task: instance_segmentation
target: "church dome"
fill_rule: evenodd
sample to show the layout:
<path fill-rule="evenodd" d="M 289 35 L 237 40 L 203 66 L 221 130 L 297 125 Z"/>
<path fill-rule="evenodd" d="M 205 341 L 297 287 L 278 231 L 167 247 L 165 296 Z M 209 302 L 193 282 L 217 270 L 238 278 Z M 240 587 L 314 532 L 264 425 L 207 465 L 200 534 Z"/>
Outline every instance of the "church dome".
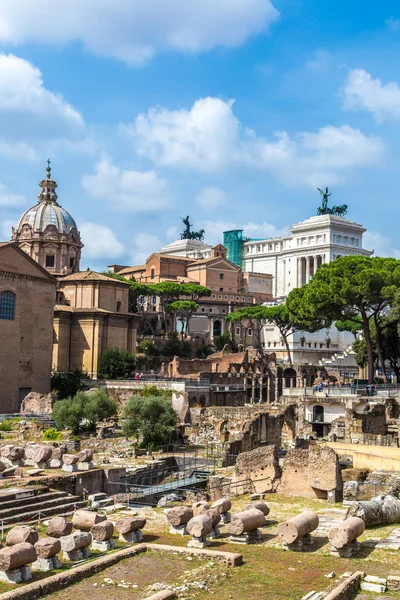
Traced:
<path fill-rule="evenodd" d="M 78 230 L 76 224 L 70 213 L 58 204 L 56 190 L 57 186 L 56 182 L 51 179 L 50 165 L 47 169 L 47 178 L 40 183 L 41 191 L 38 197 L 39 201 L 32 207 L 25 211 L 18 223 L 16 230 L 19 233 L 24 225 L 28 225 L 32 227 L 33 232 L 44 232 L 47 226 L 54 225 L 60 234 L 69 234 L 72 229 Z"/>
<path fill-rule="evenodd" d="M 23 214 L 18 223 L 17 230 L 20 231 L 23 225 L 30 225 L 34 231 L 43 232 L 48 225 L 54 225 L 60 233 L 69 233 L 73 228 L 77 229 L 76 223 L 70 214 L 63 208 L 59 205 L 53 202 L 40 202 L 30 208 Z"/>

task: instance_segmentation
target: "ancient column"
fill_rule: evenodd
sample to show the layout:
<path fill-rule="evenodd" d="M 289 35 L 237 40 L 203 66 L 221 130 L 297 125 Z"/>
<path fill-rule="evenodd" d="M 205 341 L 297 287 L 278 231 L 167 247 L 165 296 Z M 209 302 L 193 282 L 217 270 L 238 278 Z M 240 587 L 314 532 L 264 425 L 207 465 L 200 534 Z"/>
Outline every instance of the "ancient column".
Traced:
<path fill-rule="evenodd" d="M 309 256 L 307 257 L 306 258 L 306 282 L 307 284 L 310 280 L 310 259 L 311 257 Z"/>
<path fill-rule="evenodd" d="M 254 404 L 255 402 L 255 396 L 256 384 L 256 380 L 255 376 L 253 376 L 252 381 L 252 387 L 251 400 L 251 404 Z"/>
<path fill-rule="evenodd" d="M 263 384 L 263 377 L 261 376 L 260 375 L 258 379 L 259 385 L 259 401 L 260 403 L 264 402 Z"/>

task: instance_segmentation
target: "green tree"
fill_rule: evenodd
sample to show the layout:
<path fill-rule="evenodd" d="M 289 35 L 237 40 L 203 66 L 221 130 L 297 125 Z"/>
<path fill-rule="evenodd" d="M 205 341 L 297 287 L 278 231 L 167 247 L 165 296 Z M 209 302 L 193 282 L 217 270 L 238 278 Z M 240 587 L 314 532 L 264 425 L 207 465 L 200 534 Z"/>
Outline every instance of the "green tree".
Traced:
<path fill-rule="evenodd" d="M 395 291 L 399 287 L 400 279 L 400 262 L 394 259 L 388 258 L 356 256 L 346 256 L 324 265 L 317 270 L 311 282 L 301 288 L 291 291 L 287 300 L 287 305 L 291 319 L 313 323 L 319 321 L 322 327 L 328 328 L 335 320 L 361 322 L 366 346 L 369 382 L 374 383 L 374 364 L 373 341 L 371 335 L 371 322 L 375 322 L 387 311 Z M 307 327 L 302 328 L 308 331 Z"/>
<path fill-rule="evenodd" d="M 79 370 L 74 370 L 74 371 L 66 373 L 58 371 L 52 372 L 51 383 L 51 387 L 52 391 L 56 392 L 59 400 L 75 395 L 81 388 L 82 390 L 84 380 L 87 375 L 83 372 Z"/>
<path fill-rule="evenodd" d="M 182 340 L 187 334 L 189 321 L 193 314 L 198 310 L 199 304 L 193 301 L 189 300 L 178 300 L 171 303 L 168 307 L 168 312 L 174 314 L 175 318 L 181 321 L 182 325 L 181 336 Z"/>
<path fill-rule="evenodd" d="M 288 339 L 295 331 L 304 330 L 304 327 L 308 327 L 308 332 L 312 328 L 311 323 L 305 323 L 298 320 L 297 322 L 291 317 L 285 304 L 269 306 L 262 306 L 261 314 L 265 322 L 275 325 L 278 329 L 285 345 L 287 354 L 288 362 L 292 365 L 292 359 Z M 313 326 L 313 330 L 316 331 L 318 327 L 317 323 Z"/>
<path fill-rule="evenodd" d="M 114 400 L 110 398 L 104 390 L 96 390 L 90 393 L 80 391 L 73 397 L 58 401 L 54 404 L 53 411 L 53 417 L 59 429 L 71 429 L 75 435 L 82 431 L 93 431 L 99 421 L 109 418 L 117 413 L 117 406 Z"/>
<path fill-rule="evenodd" d="M 177 331 L 173 331 L 168 334 L 168 339 L 161 345 L 160 350 L 160 354 L 171 359 L 175 356 L 185 358 L 189 358 L 191 355 L 191 346 L 189 342 L 180 340 Z"/>
<path fill-rule="evenodd" d="M 350 320 L 339 320 L 335 322 L 335 327 L 341 332 L 349 332 L 353 334 L 355 339 L 357 339 L 357 334 L 362 331 L 362 323 L 360 318 L 352 321 Z"/>
<path fill-rule="evenodd" d="M 149 446 L 154 447 L 164 445 L 170 441 L 172 433 L 176 429 L 177 417 L 169 401 L 161 397 L 145 397 L 134 395 L 129 399 L 124 411 L 123 433 L 130 436 L 133 435 L 145 447 Z"/>
<path fill-rule="evenodd" d="M 140 351 L 147 356 L 158 356 L 159 352 L 157 347 L 152 340 L 145 339 L 140 342 L 139 347 Z"/>
<path fill-rule="evenodd" d="M 135 357 L 125 349 L 117 348 L 110 348 L 102 354 L 99 364 L 99 375 L 105 379 L 125 379 L 132 378 L 135 370 Z"/>
<path fill-rule="evenodd" d="M 263 307 L 256 305 L 240 308 L 236 312 L 229 313 L 226 317 L 226 322 L 233 324 L 240 324 L 241 329 L 246 331 L 249 327 L 254 333 L 256 347 L 261 347 L 260 336 L 263 325 Z M 244 334 L 242 340 L 245 347 L 246 345 L 246 334 Z"/>
<path fill-rule="evenodd" d="M 195 284 L 183 284 L 175 282 L 160 282 L 149 287 L 152 293 L 158 297 L 160 302 L 160 310 L 165 324 L 166 332 L 169 330 L 168 311 L 168 307 L 173 303 L 181 299 L 188 300 L 194 302 L 202 297 L 207 297 L 211 295 L 211 289 Z"/>
<path fill-rule="evenodd" d="M 213 342 L 216 351 L 222 351 L 227 344 L 233 352 L 234 348 L 234 345 L 232 341 L 231 334 L 230 332 L 226 332 L 220 336 L 214 336 Z"/>

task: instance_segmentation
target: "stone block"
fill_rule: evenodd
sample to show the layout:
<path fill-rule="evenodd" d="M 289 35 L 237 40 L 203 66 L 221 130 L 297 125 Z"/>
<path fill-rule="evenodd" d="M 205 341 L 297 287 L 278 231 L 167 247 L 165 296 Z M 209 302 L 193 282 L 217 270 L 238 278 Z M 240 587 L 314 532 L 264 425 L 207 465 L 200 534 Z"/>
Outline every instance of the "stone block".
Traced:
<path fill-rule="evenodd" d="M 371 583 L 366 581 L 362 581 L 360 586 L 362 591 L 365 591 L 377 593 L 384 593 L 386 589 L 386 585 L 377 584 L 375 583 Z"/>
<path fill-rule="evenodd" d="M 206 536 L 198 537 L 192 536 L 192 539 L 188 542 L 187 546 L 190 547 L 203 549 L 211 545 L 209 541 L 208 543 Z"/>
<path fill-rule="evenodd" d="M 231 522 L 231 514 L 228 510 L 228 512 L 224 513 L 221 514 L 221 524 L 227 524 Z"/>
<path fill-rule="evenodd" d="M 52 458 L 49 463 L 49 468 L 56 469 L 58 469 L 62 468 L 63 464 L 62 460 L 60 459 Z"/>
<path fill-rule="evenodd" d="M 22 578 L 21 569 L 12 569 L 14 570 L 6 571 L 0 571 L 0 581 L 8 583 L 20 583 L 22 582 Z"/>
<path fill-rule="evenodd" d="M 77 561 L 85 559 L 90 557 L 90 549 L 86 547 L 81 549 L 69 551 L 63 551 L 63 556 L 64 560 L 73 561 Z"/>
<path fill-rule="evenodd" d="M 14 526 L 8 533 L 6 537 L 6 546 L 14 546 L 23 543 L 27 543 L 33 545 L 39 540 L 39 536 L 37 532 L 33 527 L 25 526 Z"/>
<path fill-rule="evenodd" d="M 231 535 L 229 538 L 232 543 L 241 544 L 245 544 L 258 543 L 263 541 L 262 532 L 258 529 L 245 533 L 235 535 Z"/>
<path fill-rule="evenodd" d="M 400 577 L 398 576 L 388 576 L 387 581 L 387 588 L 392 591 L 396 591 L 400 590 Z"/>
<path fill-rule="evenodd" d="M 179 525 L 175 527 L 172 525 L 170 525 L 169 533 L 174 534 L 183 535 L 181 536 L 188 535 L 186 524 L 182 525 Z"/>
<path fill-rule="evenodd" d="M 78 470 L 85 471 L 91 470 L 94 469 L 94 465 L 93 462 L 78 462 L 77 466 Z"/>
<path fill-rule="evenodd" d="M 221 535 L 220 531 L 218 527 L 215 527 L 211 532 L 208 537 L 211 539 L 216 539 L 221 537 Z"/>
<path fill-rule="evenodd" d="M 137 530 L 125 533 L 120 533 L 119 538 L 120 541 L 127 543 L 138 543 L 142 541 L 144 536 L 143 535 L 142 531 L 139 529 Z"/>
<path fill-rule="evenodd" d="M 97 550 L 103 552 L 108 551 L 115 548 L 116 547 L 116 543 L 114 539 L 107 539 L 109 540 L 101 541 L 102 542 L 97 541 L 93 541 L 91 547 L 93 550 Z"/>
<path fill-rule="evenodd" d="M 49 558 L 38 558 L 32 565 L 32 569 L 37 571 L 46 572 L 61 568 L 61 561 L 56 556 Z"/>
<path fill-rule="evenodd" d="M 78 471 L 77 465 L 75 464 L 66 464 L 64 463 L 62 467 L 62 470 L 66 472 L 73 473 Z"/>

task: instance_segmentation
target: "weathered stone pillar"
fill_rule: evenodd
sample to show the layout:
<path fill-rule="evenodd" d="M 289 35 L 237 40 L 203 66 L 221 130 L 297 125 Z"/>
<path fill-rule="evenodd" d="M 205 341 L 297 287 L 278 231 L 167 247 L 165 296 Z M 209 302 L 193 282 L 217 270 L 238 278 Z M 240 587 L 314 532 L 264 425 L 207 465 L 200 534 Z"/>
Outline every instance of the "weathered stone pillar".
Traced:
<path fill-rule="evenodd" d="M 264 400 L 263 380 L 263 378 L 261 375 L 258 379 L 259 383 L 259 391 L 260 389 L 259 396 L 259 401 L 260 403 L 264 402 L 265 398 Z"/>
<path fill-rule="evenodd" d="M 307 284 L 310 280 L 310 259 L 311 257 L 309 256 L 307 257 L 306 258 L 306 282 Z"/>
<path fill-rule="evenodd" d="M 251 404 L 254 404 L 255 402 L 255 396 L 256 384 L 256 380 L 255 376 L 253 376 L 252 381 L 252 387 L 251 400 Z"/>
<path fill-rule="evenodd" d="M 273 401 L 273 391 L 272 380 L 271 376 L 268 376 L 267 381 L 267 402 L 270 403 Z"/>

